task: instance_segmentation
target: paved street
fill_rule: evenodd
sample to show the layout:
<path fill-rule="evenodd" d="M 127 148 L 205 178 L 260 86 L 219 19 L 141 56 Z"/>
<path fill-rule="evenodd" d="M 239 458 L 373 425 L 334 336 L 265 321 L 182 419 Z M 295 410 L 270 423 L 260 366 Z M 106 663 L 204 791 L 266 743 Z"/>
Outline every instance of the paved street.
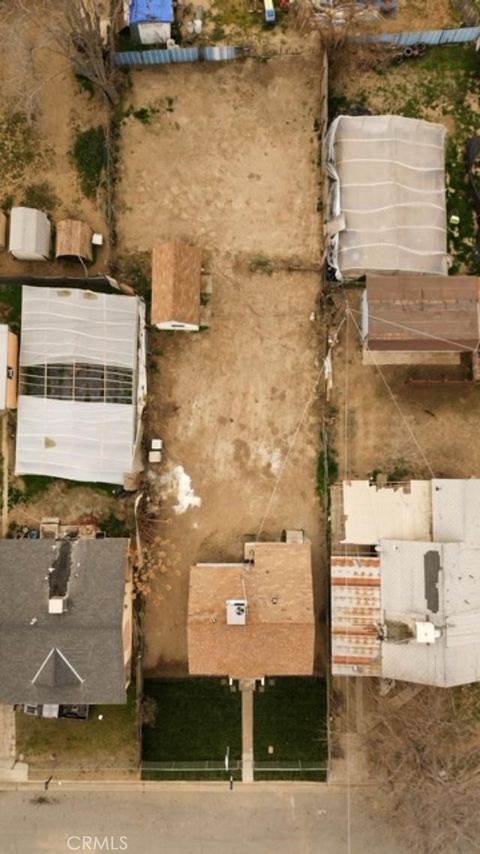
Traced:
<path fill-rule="evenodd" d="M 322 787 L 295 788 L 291 786 L 236 785 L 233 790 L 214 788 L 199 790 L 187 784 L 176 788 L 161 787 L 153 791 L 58 791 L 57 786 L 47 791 L 0 792 L 1 854 L 65 854 L 77 850 L 127 851 L 131 854 L 271 854 L 404 854 L 404 849 L 393 844 L 386 828 L 374 828 L 362 809 L 352 803 L 351 816 L 351 848 L 348 847 L 346 790 Z M 96 837 L 103 843 L 103 848 L 89 840 L 82 842 L 81 837 Z M 48 803 L 34 802 L 46 796 L 50 799 Z"/>

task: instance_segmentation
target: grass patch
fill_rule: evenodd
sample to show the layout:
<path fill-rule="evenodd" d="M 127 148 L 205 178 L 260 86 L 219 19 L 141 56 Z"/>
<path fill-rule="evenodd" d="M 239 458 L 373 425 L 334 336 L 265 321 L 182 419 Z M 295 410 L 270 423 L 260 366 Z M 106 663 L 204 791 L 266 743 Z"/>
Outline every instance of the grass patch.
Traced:
<path fill-rule="evenodd" d="M 97 189 L 102 183 L 104 173 L 107 163 L 106 129 L 100 125 L 83 131 L 77 131 L 71 151 L 71 157 L 79 176 L 81 189 L 86 197 L 92 198 L 96 195 Z"/>
<path fill-rule="evenodd" d="M 50 765 L 54 763 L 60 768 L 85 769 L 92 768 L 99 770 L 103 768 L 134 769 L 137 765 L 137 746 L 136 697 L 135 686 L 131 685 L 128 690 L 126 704 L 118 705 L 90 706 L 89 720 L 83 721 L 68 719 L 47 719 L 28 716 L 19 711 L 16 715 L 16 745 L 17 755 L 23 754 L 25 761 L 35 765 Z M 103 715 L 103 719 L 99 720 L 98 715 Z"/>
<path fill-rule="evenodd" d="M 319 453 L 317 462 L 316 481 L 316 490 L 318 497 L 323 497 L 327 492 L 330 485 L 338 479 L 339 468 L 335 449 L 328 445 L 326 449 L 322 448 Z"/>
<path fill-rule="evenodd" d="M 56 480 L 55 478 L 41 475 L 24 475 L 14 483 L 9 484 L 9 496 L 8 505 L 10 509 L 19 504 L 28 504 L 39 498 Z"/>
<path fill-rule="evenodd" d="M 317 678 L 283 677 L 273 680 L 267 679 L 264 693 L 256 691 L 254 697 L 254 749 L 255 763 L 275 763 L 278 770 L 268 770 L 265 766 L 255 771 L 255 779 L 299 779 L 322 780 L 326 779 L 326 765 L 327 761 L 326 688 L 325 681 Z M 301 763 L 309 763 L 317 766 L 316 770 L 302 767 Z M 297 770 L 288 769 L 287 765 L 297 763 Z M 269 747 L 273 747 L 274 752 L 269 754 Z"/>
<path fill-rule="evenodd" d="M 11 111 L 0 113 L 0 161 L 2 165 L 2 183 L 4 184 L 17 181 L 23 177 L 26 167 L 39 160 L 41 156 L 37 134 L 32 123 L 22 111 Z"/>
<path fill-rule="evenodd" d="M 115 275 L 134 288 L 136 292 L 144 297 L 147 304 L 149 303 L 151 294 L 151 253 L 147 252 L 134 252 L 119 258 L 116 265 Z"/>
<path fill-rule="evenodd" d="M 232 693 L 228 685 L 222 684 L 221 679 L 199 678 L 183 679 L 146 679 L 144 683 L 144 695 L 155 702 L 154 724 L 143 727 L 143 758 L 147 763 L 162 762 L 176 762 L 203 763 L 207 761 L 223 761 L 228 745 L 230 749 L 230 759 L 235 760 L 241 759 L 241 692 Z M 143 779 L 226 779 L 229 775 L 221 770 L 209 772 L 205 771 L 187 771 L 181 768 L 174 771 L 155 770 L 144 768 Z"/>
<path fill-rule="evenodd" d="M 20 330 L 21 318 L 22 294 L 22 289 L 21 285 L 10 285 L 0 284 L 0 318 L 1 322 L 7 322 L 11 327 L 13 331 L 17 332 Z"/>
<path fill-rule="evenodd" d="M 55 193 L 54 189 L 49 182 L 43 182 L 36 184 L 32 184 L 25 189 L 23 198 L 20 204 L 25 206 L 39 209 L 47 213 L 52 213 L 59 203 L 59 200 Z"/>
<path fill-rule="evenodd" d="M 19 504 L 29 504 L 41 497 L 53 483 L 68 489 L 85 488 L 110 495 L 118 488 L 114 485 L 100 483 L 65 480 L 43 475 L 24 475 L 9 484 L 9 509 Z M 104 520 L 107 527 L 101 530 L 120 530 L 120 521 L 112 514 Z M 125 528 L 122 522 L 121 533 L 111 533 L 106 536 L 130 536 L 123 532 Z"/>
<path fill-rule="evenodd" d="M 130 536 L 130 530 L 125 520 L 119 518 L 113 513 L 111 513 L 99 523 L 100 530 L 104 531 L 107 537 L 112 538 L 126 538 Z"/>

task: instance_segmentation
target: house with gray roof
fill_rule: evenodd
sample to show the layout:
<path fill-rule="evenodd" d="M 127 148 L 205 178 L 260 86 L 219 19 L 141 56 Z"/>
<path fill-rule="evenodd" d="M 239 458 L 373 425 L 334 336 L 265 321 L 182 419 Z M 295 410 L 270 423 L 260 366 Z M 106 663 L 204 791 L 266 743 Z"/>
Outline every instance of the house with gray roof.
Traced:
<path fill-rule="evenodd" d="M 2 593 L 0 597 L 0 704 L 79 704 L 124 704 L 130 679 L 132 636 L 132 585 L 128 539 L 64 539 L 27 540 L 0 539 L 0 578 Z"/>

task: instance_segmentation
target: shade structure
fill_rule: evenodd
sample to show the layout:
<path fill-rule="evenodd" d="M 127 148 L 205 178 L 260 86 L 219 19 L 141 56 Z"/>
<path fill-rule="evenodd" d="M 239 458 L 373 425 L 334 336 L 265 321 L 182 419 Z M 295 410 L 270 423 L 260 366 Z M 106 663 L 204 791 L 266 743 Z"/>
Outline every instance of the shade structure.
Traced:
<path fill-rule="evenodd" d="M 87 223 L 78 220 L 70 219 L 58 221 L 56 229 L 56 249 L 55 254 L 56 258 L 76 258 L 88 262 L 93 261 L 92 248 L 92 230 Z"/>
<path fill-rule="evenodd" d="M 24 287 L 22 291 L 22 337 L 20 355 L 20 390 L 18 406 L 16 474 L 41 474 L 82 481 L 96 481 L 122 485 L 129 474 L 138 469 L 137 443 L 144 390 L 140 389 L 144 381 L 143 347 L 138 345 L 143 336 L 144 319 L 143 304 L 138 298 L 71 289 Z"/>
<path fill-rule="evenodd" d="M 330 191 L 330 220 L 343 220 L 345 227 L 333 234 L 328 253 L 328 261 L 338 279 L 350 278 L 370 272 L 401 272 L 447 274 L 447 240 L 445 172 L 445 130 L 443 126 L 420 120 L 388 115 L 384 116 L 341 116 L 334 120 L 327 134 L 328 167 L 332 181 Z"/>

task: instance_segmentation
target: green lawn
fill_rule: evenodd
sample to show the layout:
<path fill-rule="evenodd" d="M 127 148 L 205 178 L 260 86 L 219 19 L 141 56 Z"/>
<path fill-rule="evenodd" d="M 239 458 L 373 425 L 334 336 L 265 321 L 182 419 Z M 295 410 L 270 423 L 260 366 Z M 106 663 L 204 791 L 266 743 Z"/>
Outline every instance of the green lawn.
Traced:
<path fill-rule="evenodd" d="M 131 773 L 138 767 L 137 746 L 137 727 L 135 685 L 129 687 L 127 704 L 120 705 L 90 706 L 89 719 L 85 721 L 70 719 L 46 719 L 29 716 L 18 710 L 16 716 L 16 752 L 18 757 L 22 754 L 25 761 L 35 767 L 55 769 L 71 769 L 74 775 L 90 772 L 109 772 Z"/>
<path fill-rule="evenodd" d="M 146 763 L 198 763 L 201 768 L 206 761 L 223 762 L 227 747 L 230 747 L 230 757 L 233 761 L 241 758 L 241 697 L 239 691 L 231 692 L 228 684 L 223 684 L 221 679 L 191 678 L 187 679 L 146 679 L 144 683 L 144 697 L 153 699 L 156 705 L 154 725 L 145 725 L 143 729 L 143 741 L 144 779 L 224 779 L 230 775 L 220 769 L 209 772 L 205 770 L 189 771 L 181 766 L 172 771 L 147 768 Z"/>
<path fill-rule="evenodd" d="M 324 680 L 315 678 L 284 677 L 273 680 L 267 678 L 264 692 L 257 690 L 254 696 L 254 754 L 256 763 L 273 762 L 279 770 L 268 770 L 262 766 L 255 774 L 255 779 L 299 779 L 324 780 L 326 775 L 318 766 L 326 766 L 327 754 L 326 721 L 326 686 Z M 306 763 L 317 766 L 314 770 L 298 765 L 298 770 L 288 769 L 289 763 Z M 269 747 L 273 747 L 273 753 L 269 753 Z"/>

